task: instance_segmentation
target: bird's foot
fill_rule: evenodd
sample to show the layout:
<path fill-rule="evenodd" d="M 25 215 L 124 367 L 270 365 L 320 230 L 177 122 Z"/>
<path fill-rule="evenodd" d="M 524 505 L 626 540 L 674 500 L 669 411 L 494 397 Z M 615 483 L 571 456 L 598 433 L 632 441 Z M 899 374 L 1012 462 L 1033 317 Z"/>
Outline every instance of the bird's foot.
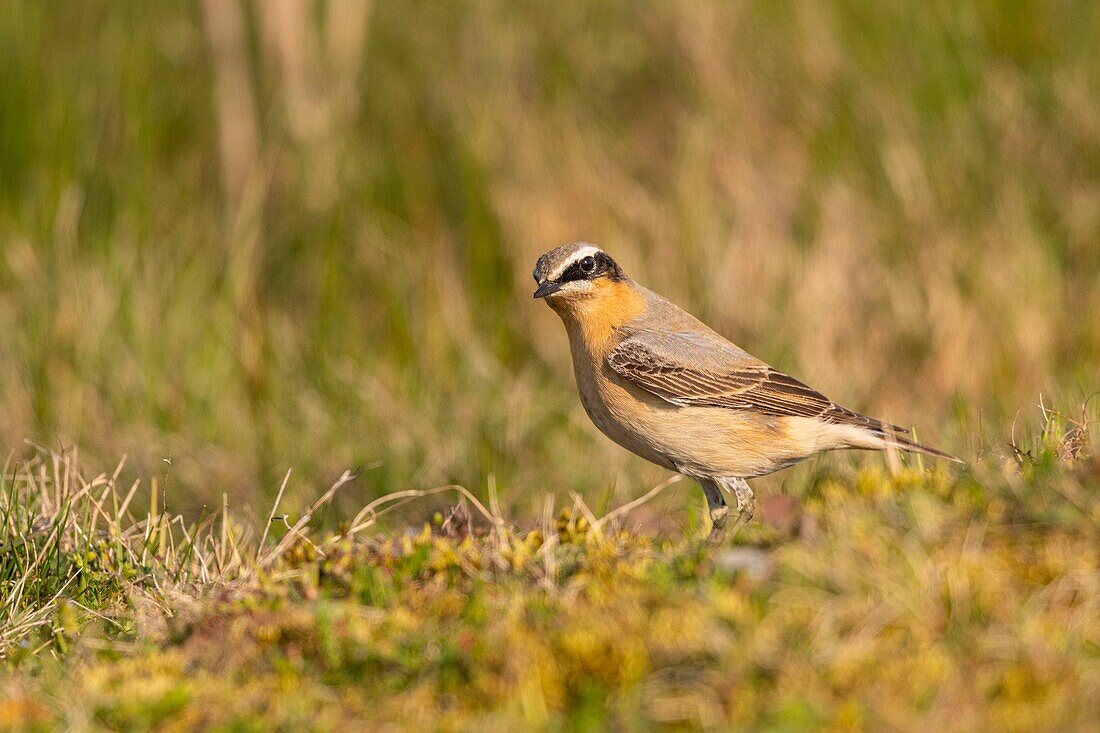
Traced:
<path fill-rule="evenodd" d="M 725 529 L 729 514 L 729 507 L 723 504 L 722 506 L 712 507 L 710 510 L 710 515 L 712 526 L 707 538 L 707 544 L 714 545 L 720 544 L 725 535 Z"/>
<path fill-rule="evenodd" d="M 729 528 L 728 531 L 731 537 L 735 537 L 740 530 L 749 524 L 753 517 L 754 507 L 753 509 L 745 511 L 746 510 L 739 511 L 737 517 Z"/>
<path fill-rule="evenodd" d="M 720 482 L 723 487 L 733 493 L 737 503 L 736 517 L 731 525 L 727 526 L 729 508 L 725 505 L 711 508 L 712 529 L 707 539 L 708 544 L 719 544 L 727 537 L 736 537 L 737 533 L 752 520 L 756 507 L 756 501 L 750 486 L 742 479 L 737 478 L 724 480 Z"/>

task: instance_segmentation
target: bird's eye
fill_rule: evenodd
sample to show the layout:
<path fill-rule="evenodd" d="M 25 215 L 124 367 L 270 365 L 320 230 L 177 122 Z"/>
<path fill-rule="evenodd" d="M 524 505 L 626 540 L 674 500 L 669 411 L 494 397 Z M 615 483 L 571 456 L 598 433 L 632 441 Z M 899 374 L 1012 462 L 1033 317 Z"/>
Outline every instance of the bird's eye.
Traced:
<path fill-rule="evenodd" d="M 590 256 L 585 256 L 580 263 L 580 267 L 583 272 L 590 275 L 595 269 L 596 264 L 594 258 Z"/>

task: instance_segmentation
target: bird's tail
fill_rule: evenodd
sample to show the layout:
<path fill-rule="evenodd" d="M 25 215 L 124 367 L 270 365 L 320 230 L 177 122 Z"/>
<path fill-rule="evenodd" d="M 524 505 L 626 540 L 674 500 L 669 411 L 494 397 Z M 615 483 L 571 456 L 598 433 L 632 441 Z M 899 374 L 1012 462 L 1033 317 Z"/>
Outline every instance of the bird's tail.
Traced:
<path fill-rule="evenodd" d="M 964 463 L 960 458 L 945 452 L 919 443 L 908 437 L 887 429 L 878 434 L 882 443 L 880 449 L 886 450 L 895 449 L 911 453 L 916 453 L 926 455 L 958 463 Z"/>
<path fill-rule="evenodd" d="M 959 463 L 964 463 L 960 458 L 940 450 L 918 443 L 911 437 L 908 429 L 872 418 L 847 411 L 842 416 L 851 426 L 857 429 L 856 435 L 849 439 L 848 447 L 873 450 L 895 450 L 926 455 L 941 459 Z"/>
<path fill-rule="evenodd" d="M 959 463 L 965 463 L 960 458 L 937 449 L 920 444 L 910 437 L 911 433 L 909 429 L 865 416 L 837 405 L 833 406 L 823 417 L 826 421 L 848 429 L 847 447 L 872 450 L 898 450 L 906 452 L 922 454 Z"/>

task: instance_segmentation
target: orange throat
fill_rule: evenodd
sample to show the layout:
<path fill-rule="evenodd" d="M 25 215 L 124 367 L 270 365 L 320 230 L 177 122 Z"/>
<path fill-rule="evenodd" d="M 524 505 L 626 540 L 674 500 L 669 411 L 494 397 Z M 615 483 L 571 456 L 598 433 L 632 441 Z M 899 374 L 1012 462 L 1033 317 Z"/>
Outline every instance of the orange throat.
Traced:
<path fill-rule="evenodd" d="M 595 283 L 592 291 L 585 297 L 555 305 L 554 309 L 559 313 L 571 335 L 581 336 L 587 349 L 596 353 L 602 353 L 607 347 L 614 331 L 640 315 L 645 309 L 645 300 L 628 282 L 602 280 Z"/>

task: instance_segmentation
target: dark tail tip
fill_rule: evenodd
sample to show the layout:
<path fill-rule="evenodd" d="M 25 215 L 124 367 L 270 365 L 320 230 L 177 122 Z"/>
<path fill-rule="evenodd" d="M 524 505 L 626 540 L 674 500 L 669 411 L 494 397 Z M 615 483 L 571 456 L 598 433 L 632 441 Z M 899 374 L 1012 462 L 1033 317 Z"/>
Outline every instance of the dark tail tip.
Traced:
<path fill-rule="evenodd" d="M 926 446 L 906 437 L 894 434 L 886 433 L 884 437 L 889 447 L 895 447 L 907 452 L 928 455 L 937 458 L 961 464 L 966 462 L 958 457 L 940 450 Z"/>

